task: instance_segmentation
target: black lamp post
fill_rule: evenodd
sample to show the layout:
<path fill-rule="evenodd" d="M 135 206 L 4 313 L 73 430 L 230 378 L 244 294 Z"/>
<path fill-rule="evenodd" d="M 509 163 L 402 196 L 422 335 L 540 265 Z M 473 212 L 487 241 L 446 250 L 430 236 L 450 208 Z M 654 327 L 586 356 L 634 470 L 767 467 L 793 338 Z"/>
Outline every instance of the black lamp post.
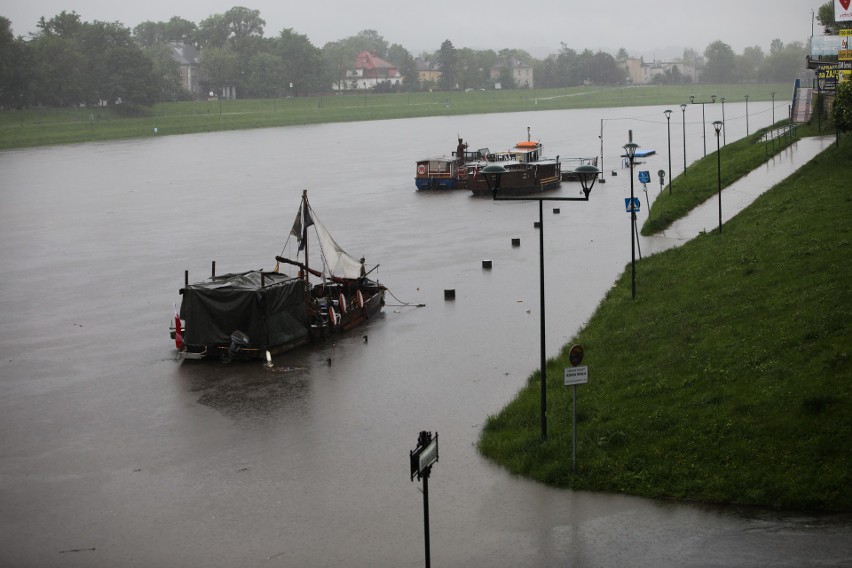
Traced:
<path fill-rule="evenodd" d="M 635 154 L 639 145 L 629 141 L 624 147 L 627 156 L 629 160 L 630 172 L 630 202 L 631 224 L 630 228 L 631 238 L 631 281 L 632 297 L 634 300 L 636 295 L 635 276 L 635 234 L 634 232 L 636 219 L 636 215 L 633 209 L 634 197 L 634 184 L 633 173 Z"/>
<path fill-rule="evenodd" d="M 686 158 L 686 150 L 685 143 L 686 145 L 685 126 L 685 111 L 688 105 L 684 104 L 681 104 L 680 107 L 682 111 L 683 125 L 683 161 L 684 177 L 686 174 L 686 169 L 687 165 Z M 669 176 L 670 182 L 671 180 L 671 176 Z"/>
<path fill-rule="evenodd" d="M 725 122 L 725 107 L 724 109 L 725 98 L 723 97 L 719 100 L 721 100 L 722 110 L 722 121 L 723 127 L 722 134 L 723 138 L 722 145 L 726 147 L 726 130 L 724 127 L 726 123 Z"/>
<path fill-rule="evenodd" d="M 691 104 L 700 104 L 702 107 L 702 126 L 704 141 L 704 155 L 706 158 L 706 129 L 705 112 L 704 108 L 705 104 L 711 104 L 715 103 L 716 99 L 716 95 L 711 95 L 711 101 L 701 101 L 697 102 L 694 100 L 696 96 L 692 95 L 690 97 Z"/>
<path fill-rule="evenodd" d="M 713 125 L 715 131 L 717 142 L 717 179 L 718 193 L 719 215 L 719 232 L 722 233 L 722 216 L 721 187 L 721 166 L 719 134 L 723 127 L 723 122 L 714 120 Z"/>
<path fill-rule="evenodd" d="M 484 177 L 494 200 L 507 201 L 538 201 L 539 207 L 539 226 L 540 256 L 539 260 L 540 274 L 540 360 L 541 368 L 540 372 L 541 388 L 541 441 L 547 440 L 546 393 L 546 336 L 545 313 L 544 241 L 543 201 L 588 201 L 590 193 L 601 171 L 590 165 L 581 165 L 574 170 L 580 181 L 583 193 L 583 197 L 551 197 L 533 196 L 503 197 L 499 195 L 501 179 L 506 170 L 502 165 L 493 163 L 480 170 Z"/>
<path fill-rule="evenodd" d="M 747 137 L 749 134 L 749 124 L 748 105 L 749 95 L 747 94 L 744 96 L 745 100 L 746 120 L 746 129 Z"/>
<path fill-rule="evenodd" d="M 664 111 L 667 121 L 667 128 L 668 150 L 668 170 L 669 184 L 670 194 L 671 196 L 672 188 L 671 163 L 671 145 L 670 122 L 670 118 L 672 111 L 668 109 Z"/>

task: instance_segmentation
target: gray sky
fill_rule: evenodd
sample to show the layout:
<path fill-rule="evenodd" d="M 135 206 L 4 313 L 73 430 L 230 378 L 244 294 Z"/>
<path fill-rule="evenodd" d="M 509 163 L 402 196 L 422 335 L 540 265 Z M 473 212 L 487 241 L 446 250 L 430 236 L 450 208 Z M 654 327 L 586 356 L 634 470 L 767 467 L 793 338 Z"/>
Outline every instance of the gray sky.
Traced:
<path fill-rule="evenodd" d="M 633 56 L 668 58 L 681 56 L 684 46 L 702 53 L 709 44 L 720 39 L 739 54 L 745 47 L 758 45 L 768 54 L 771 40 L 778 38 L 783 42 L 806 41 L 811 34 L 812 14 L 825 0 L 640 0 L 535 0 L 528 2 L 497 0 L 482 3 L 441 0 L 425 0 L 420 4 L 404 0 L 336 0 L 295 2 L 284 0 L 146 0 L 134 2 L 110 0 L 0 0 L 0 15 L 10 19 L 15 36 L 35 32 L 39 17 L 51 18 L 64 10 L 77 12 L 84 21 L 117 21 L 131 28 L 143 21 L 166 21 L 174 15 L 197 23 L 214 13 L 223 13 L 237 4 L 258 10 L 266 22 L 265 37 L 275 36 L 286 27 L 306 36 L 317 47 L 368 29 L 376 30 L 389 44 L 399 43 L 414 55 L 437 50 L 446 38 L 457 48 L 490 49 L 523 48 L 539 59 L 558 51 L 562 42 L 574 50 L 603 50 L 613 54 L 622 46 Z M 823 33 L 816 22 L 813 33 Z"/>

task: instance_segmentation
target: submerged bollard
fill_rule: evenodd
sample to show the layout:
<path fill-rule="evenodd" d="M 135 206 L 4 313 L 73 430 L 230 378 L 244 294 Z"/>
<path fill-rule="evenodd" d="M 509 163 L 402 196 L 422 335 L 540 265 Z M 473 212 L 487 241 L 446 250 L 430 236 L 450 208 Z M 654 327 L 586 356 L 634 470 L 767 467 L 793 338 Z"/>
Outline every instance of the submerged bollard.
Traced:
<path fill-rule="evenodd" d="M 560 214 L 560 208 L 554 208 L 553 211 L 554 214 Z"/>
<path fill-rule="evenodd" d="M 520 238 L 512 238 L 511 243 L 513 247 L 519 247 L 520 245 Z"/>
<path fill-rule="evenodd" d="M 482 268 L 485 269 L 491 269 L 492 267 L 492 261 L 490 260 L 482 260 Z"/>
<path fill-rule="evenodd" d="M 444 295 L 445 301 L 454 300 L 455 300 L 455 290 L 453 289 L 445 289 L 444 291 Z"/>
<path fill-rule="evenodd" d="M 541 223 L 537 221 L 535 222 L 534 223 L 534 228 L 539 229 L 541 225 Z"/>

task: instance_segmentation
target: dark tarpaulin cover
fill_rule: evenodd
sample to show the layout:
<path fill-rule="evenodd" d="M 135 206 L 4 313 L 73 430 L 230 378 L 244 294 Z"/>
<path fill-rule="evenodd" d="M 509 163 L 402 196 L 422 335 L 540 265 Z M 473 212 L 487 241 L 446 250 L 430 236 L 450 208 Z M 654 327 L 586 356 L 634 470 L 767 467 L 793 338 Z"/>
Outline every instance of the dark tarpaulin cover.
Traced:
<path fill-rule="evenodd" d="M 186 324 L 185 341 L 187 345 L 228 345 L 232 332 L 239 330 L 248 335 L 251 348 L 265 348 L 304 339 L 308 334 L 304 285 L 301 280 L 273 272 L 263 272 L 264 284 L 261 288 L 261 271 L 250 271 L 245 273 L 217 276 L 204 282 L 189 285 L 184 290 L 180 313 Z"/>

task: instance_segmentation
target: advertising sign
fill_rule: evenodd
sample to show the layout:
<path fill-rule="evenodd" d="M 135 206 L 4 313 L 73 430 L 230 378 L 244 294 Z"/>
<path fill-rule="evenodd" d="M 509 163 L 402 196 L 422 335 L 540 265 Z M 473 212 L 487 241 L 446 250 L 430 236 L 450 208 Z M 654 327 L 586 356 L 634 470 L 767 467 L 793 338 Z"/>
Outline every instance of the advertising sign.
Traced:
<path fill-rule="evenodd" d="M 852 0 L 834 0 L 835 20 L 837 22 L 848 21 L 852 21 Z"/>

